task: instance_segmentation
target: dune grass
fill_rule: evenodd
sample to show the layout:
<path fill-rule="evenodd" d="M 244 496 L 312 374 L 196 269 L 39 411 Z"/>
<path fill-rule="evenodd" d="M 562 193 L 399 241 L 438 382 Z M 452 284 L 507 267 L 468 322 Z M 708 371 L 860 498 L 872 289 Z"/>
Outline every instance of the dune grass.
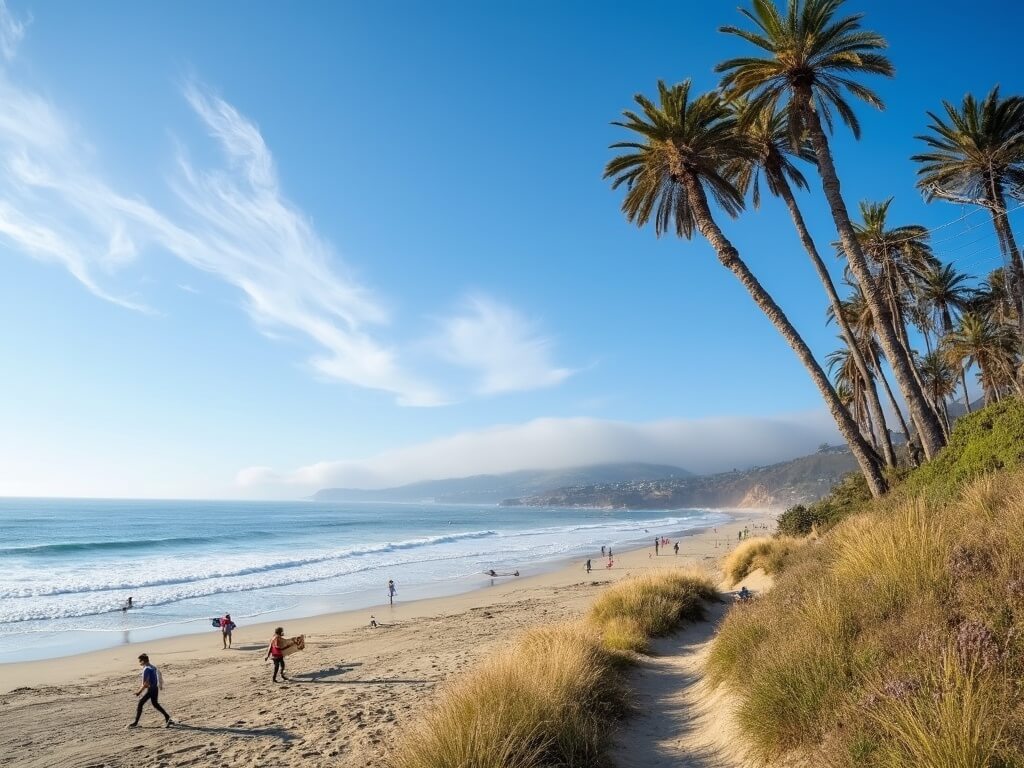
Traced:
<path fill-rule="evenodd" d="M 673 568 L 660 570 L 625 579 L 604 590 L 594 603 L 587 617 L 588 623 L 596 628 L 607 649 L 646 652 L 649 638 L 666 634 L 685 620 L 699 619 L 702 615 L 702 601 L 714 599 L 717 592 L 707 576 L 697 571 Z"/>
<path fill-rule="evenodd" d="M 731 610 L 713 644 L 708 664 L 712 684 L 727 687 L 735 697 L 737 723 L 753 752 L 767 764 L 798 753 L 806 762 L 835 768 L 917 766 L 956 768 L 1024 766 L 1024 711 L 1018 703 L 1024 681 L 1024 471 L 979 477 L 957 492 L 940 495 L 897 493 L 844 520 L 813 546 L 802 547 L 763 599 Z"/>
<path fill-rule="evenodd" d="M 776 574 L 782 571 L 789 557 L 795 549 L 803 544 L 802 539 L 786 536 L 778 536 L 771 538 L 754 538 L 742 542 L 723 559 L 722 567 L 731 584 L 735 585 L 753 571 L 760 568 L 768 574 Z"/>
<path fill-rule="evenodd" d="M 603 591 L 586 617 L 576 622 L 528 631 L 508 650 L 489 658 L 474 669 L 441 688 L 431 707 L 412 728 L 390 758 L 392 768 L 592 768 L 607 764 L 604 756 L 612 723 L 626 710 L 626 697 L 620 676 L 625 653 L 644 650 L 650 636 L 671 631 L 680 621 L 700 615 L 700 600 L 716 596 L 709 578 L 684 569 L 667 569 L 653 574 L 626 579 Z"/>

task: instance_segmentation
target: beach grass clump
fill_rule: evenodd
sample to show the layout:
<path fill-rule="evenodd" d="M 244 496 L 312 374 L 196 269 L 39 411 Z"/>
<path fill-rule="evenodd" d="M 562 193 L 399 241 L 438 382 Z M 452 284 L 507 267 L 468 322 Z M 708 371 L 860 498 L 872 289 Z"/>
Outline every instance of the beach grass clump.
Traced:
<path fill-rule="evenodd" d="M 611 657 L 598 640 L 579 623 L 531 631 L 509 650 L 492 657 L 471 672 L 447 685 L 390 761 L 395 768 L 534 768 L 540 766 L 577 766 L 600 765 L 609 723 L 623 708 L 623 689 Z"/>
<path fill-rule="evenodd" d="M 952 495 L 895 492 L 849 516 L 815 543 L 801 548 L 762 599 L 731 609 L 713 643 L 708 662 L 709 681 L 730 691 L 734 699 L 737 724 L 751 752 L 769 764 L 797 755 L 805 762 L 843 768 L 1024 766 L 1024 711 L 1018 703 L 1024 681 L 1024 470 L 979 476 Z"/>
<path fill-rule="evenodd" d="M 771 538 L 754 538 L 742 542 L 724 558 L 722 568 L 730 583 L 734 585 L 758 568 L 763 569 L 766 574 L 773 575 L 781 572 L 792 554 L 803 542 L 796 538 L 787 536 L 778 536 Z"/>
<path fill-rule="evenodd" d="M 717 593 L 713 584 L 706 574 L 685 567 L 659 570 L 624 579 L 601 593 L 588 614 L 588 622 L 597 628 L 609 649 L 642 652 L 646 650 L 648 638 L 666 634 L 676 628 L 682 621 L 700 619 L 703 613 L 703 601 L 715 599 Z"/>
<path fill-rule="evenodd" d="M 623 580 L 602 592 L 589 614 L 580 621 L 528 631 L 511 648 L 495 655 L 442 688 L 429 709 L 411 729 L 390 758 L 391 768 L 592 768 L 608 764 L 605 756 L 612 723 L 626 712 L 626 694 L 621 678 L 624 653 L 643 651 L 651 634 L 664 634 L 678 626 L 680 621 L 700 615 L 700 601 L 716 596 L 713 586 L 707 576 L 683 569 L 666 570 Z"/>

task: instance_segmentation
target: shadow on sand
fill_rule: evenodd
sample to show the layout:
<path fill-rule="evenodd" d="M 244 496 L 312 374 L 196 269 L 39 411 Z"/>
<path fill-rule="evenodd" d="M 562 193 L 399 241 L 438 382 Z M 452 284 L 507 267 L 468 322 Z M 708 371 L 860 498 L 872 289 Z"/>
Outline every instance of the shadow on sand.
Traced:
<path fill-rule="evenodd" d="M 277 739 L 285 743 L 292 741 L 295 737 L 287 730 L 283 728 L 252 728 L 221 726 L 207 726 L 176 722 L 171 728 L 175 730 L 190 731 L 211 734 L 247 738 L 270 738 Z"/>

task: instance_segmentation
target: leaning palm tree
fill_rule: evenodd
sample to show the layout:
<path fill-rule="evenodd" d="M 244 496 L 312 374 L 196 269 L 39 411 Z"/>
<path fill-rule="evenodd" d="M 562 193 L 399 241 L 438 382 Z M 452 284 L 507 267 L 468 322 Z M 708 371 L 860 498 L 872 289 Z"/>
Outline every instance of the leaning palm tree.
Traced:
<path fill-rule="evenodd" d="M 968 306 L 975 292 L 967 286 L 968 276 L 959 272 L 949 263 L 925 271 L 921 276 L 919 294 L 926 308 L 934 314 L 935 326 L 941 328 L 943 336 L 948 335 L 953 329 L 955 320 Z M 966 370 L 961 368 L 959 377 L 962 383 L 966 413 L 972 413 L 966 377 Z"/>
<path fill-rule="evenodd" d="M 1012 388 L 1019 390 L 1016 373 L 1019 363 L 1016 357 L 1014 336 L 1005 327 L 997 326 L 979 315 L 969 312 L 961 317 L 959 325 L 943 340 L 943 352 L 952 365 L 968 367 L 975 364 L 979 369 L 978 377 L 982 387 L 986 404 L 1000 400 L 1003 393 Z"/>
<path fill-rule="evenodd" d="M 742 259 L 714 219 L 708 203 L 709 194 L 726 214 L 735 218 L 743 208 L 743 196 L 726 177 L 728 165 L 752 154 L 751 146 L 736 129 L 736 119 L 717 92 L 691 98 L 689 80 L 670 87 L 659 81 L 657 103 L 640 94 L 635 97 L 640 112 L 623 111 L 624 121 L 614 123 L 634 133 L 638 140 L 613 144 L 612 148 L 626 151 L 608 162 L 603 176 L 611 179 L 612 189 L 627 188 L 621 207 L 627 219 L 641 227 L 653 220 L 656 236 L 673 229 L 679 237 L 691 238 L 696 228 L 714 249 L 722 265 L 732 272 L 801 360 L 817 386 L 875 495 L 883 494 L 887 487 L 877 456 L 863 438 L 806 343 Z"/>
<path fill-rule="evenodd" d="M 787 116 L 784 109 L 777 112 L 761 111 L 748 116 L 749 103 L 738 101 L 735 105 L 738 123 L 751 147 L 753 154 L 738 161 L 732 169 L 736 185 L 744 195 L 752 187 L 752 202 L 755 208 L 759 207 L 762 176 L 769 192 L 783 200 L 788 210 L 801 242 L 811 261 L 828 297 L 830 306 L 851 356 L 851 363 L 857 367 L 860 380 L 867 383 L 863 395 L 870 418 L 878 426 L 881 452 L 888 466 L 896 466 L 896 456 L 890 439 L 883 412 L 868 364 L 862 355 L 849 326 L 840 310 L 841 301 L 829 272 L 807 227 L 792 188 L 808 189 L 807 181 L 793 160 L 798 159 L 814 163 L 814 152 L 806 142 L 794 149 L 789 141 Z"/>
<path fill-rule="evenodd" d="M 850 296 L 841 302 L 840 311 L 853 331 L 855 340 L 864 357 L 869 363 L 874 379 L 882 384 L 890 405 L 905 438 L 910 441 L 912 434 L 881 365 L 883 356 L 874 331 L 874 319 L 857 284 L 849 284 L 852 290 Z M 831 307 L 827 311 L 827 322 L 837 319 Z"/>
<path fill-rule="evenodd" d="M 937 197 L 955 202 L 976 204 L 989 210 L 1003 257 L 1009 269 L 1013 299 L 1024 332 L 1024 263 L 1008 218 L 1006 196 L 1024 186 L 1024 98 L 1015 96 L 1001 99 L 997 85 L 980 103 L 971 93 L 965 96 L 960 107 L 944 101 L 945 118 L 929 111 L 929 134 L 916 137 L 928 145 L 929 151 L 911 157 L 920 164 L 918 185 L 929 201 Z"/>
<path fill-rule="evenodd" d="M 771 0 L 752 0 L 752 12 L 741 8 L 741 13 L 757 27 L 752 31 L 728 25 L 721 31 L 739 36 L 759 48 L 763 55 L 737 58 L 721 63 L 716 69 L 724 74 L 722 86 L 733 98 L 749 97 L 752 111 L 773 111 L 787 103 L 791 140 L 796 146 L 806 135 L 813 145 L 824 192 L 851 268 L 864 293 L 876 326 L 876 333 L 917 426 L 925 454 L 930 459 L 946 443 L 942 429 L 912 370 L 912 363 L 896 335 L 891 314 L 880 289 L 872 282 L 868 263 L 861 250 L 844 201 L 825 128 L 833 129 L 833 112 L 859 137 L 859 123 L 852 107 L 844 97 L 844 91 L 877 108 L 884 107 L 880 97 L 852 77 L 865 74 L 893 75 L 893 65 L 879 52 L 887 46 L 881 35 L 860 29 L 860 15 L 836 18 L 843 0 L 788 0 L 785 13 Z"/>

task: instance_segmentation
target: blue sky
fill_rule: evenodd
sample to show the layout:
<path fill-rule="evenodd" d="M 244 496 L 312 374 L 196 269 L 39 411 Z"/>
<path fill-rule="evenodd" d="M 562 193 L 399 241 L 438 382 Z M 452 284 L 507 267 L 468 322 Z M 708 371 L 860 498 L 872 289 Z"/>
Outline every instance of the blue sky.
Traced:
<path fill-rule="evenodd" d="M 636 458 L 711 470 L 797 453 L 833 433 L 814 388 L 790 351 L 702 241 L 661 240 L 624 222 L 601 171 L 620 132 L 610 124 L 638 91 L 652 93 L 658 78 L 714 86 L 713 64 L 745 50 L 716 27 L 741 20 L 733 5 L 684 2 L 357 3 L 164 5 L 122 2 L 50 4 L 10 1 L 3 12 L 0 87 L 0 254 L 0 345 L 4 359 L 0 407 L 0 495 L 301 496 L 323 484 L 380 485 L 436 476 Z M 1007 93 L 1024 89 L 1014 52 L 1024 11 L 1003 2 L 933 3 L 926 15 L 904 3 L 851 0 L 848 6 L 889 39 L 897 78 L 873 83 L 889 105 L 883 114 L 861 108 L 863 140 L 839 132 L 834 146 L 848 204 L 895 195 L 892 221 L 940 226 L 970 212 L 942 202 L 925 205 L 914 188 L 913 154 L 928 110 L 999 83 Z M 780 205 L 771 200 L 723 228 L 820 356 L 839 344 L 823 320 L 825 299 Z M 1000 264 L 988 221 L 978 212 L 936 233 L 938 254 L 979 275 Z M 826 252 L 835 233 L 816 186 L 800 200 L 819 244 Z"/>

